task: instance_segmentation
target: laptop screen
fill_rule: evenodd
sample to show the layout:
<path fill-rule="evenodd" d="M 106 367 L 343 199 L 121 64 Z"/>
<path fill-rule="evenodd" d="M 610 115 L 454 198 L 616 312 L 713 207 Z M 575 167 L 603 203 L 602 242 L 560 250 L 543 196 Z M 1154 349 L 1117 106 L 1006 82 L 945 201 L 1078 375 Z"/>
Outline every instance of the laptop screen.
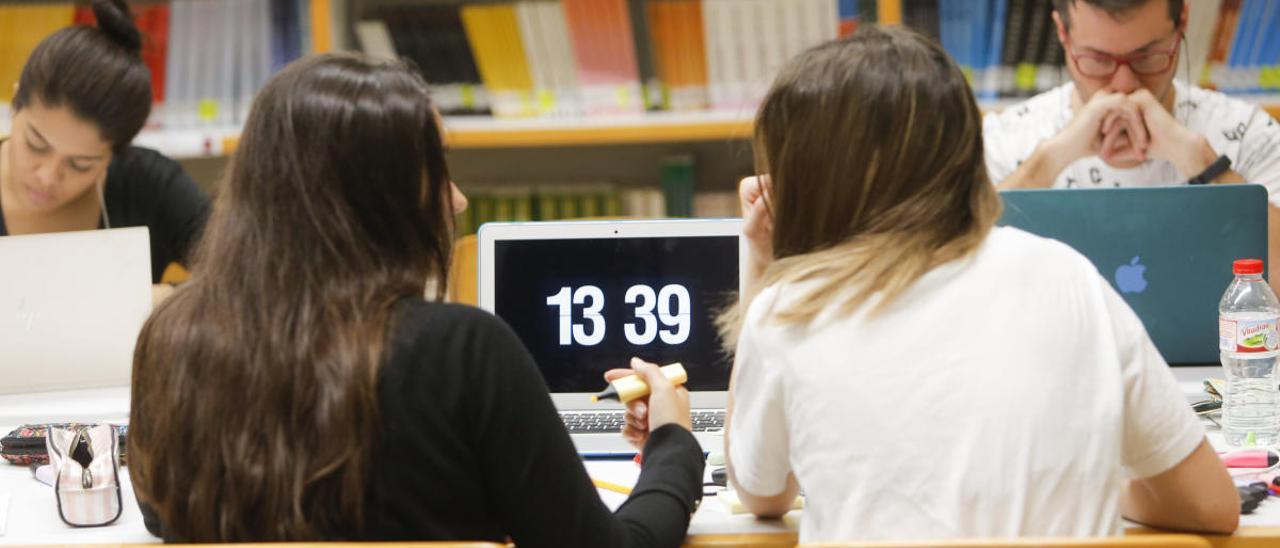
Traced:
<path fill-rule="evenodd" d="M 1141 319 L 1162 356 L 1171 364 L 1218 364 L 1218 301 L 1233 278 L 1231 261 L 1241 258 L 1267 258 L 1267 192 L 1262 185 L 1206 185 L 1144 188 L 1003 191 L 1004 213 L 1000 223 L 1066 243 L 1088 258 Z"/>
<path fill-rule="evenodd" d="M 691 391 L 726 391 L 730 366 L 715 327 L 715 316 L 735 294 L 739 284 L 739 237 L 731 235 L 698 236 L 600 237 L 495 240 L 492 252 L 492 311 L 511 326 L 537 362 L 552 393 L 595 392 L 604 387 L 603 372 L 612 368 L 627 367 L 632 356 L 661 364 L 681 362 L 690 375 L 686 386 Z"/>

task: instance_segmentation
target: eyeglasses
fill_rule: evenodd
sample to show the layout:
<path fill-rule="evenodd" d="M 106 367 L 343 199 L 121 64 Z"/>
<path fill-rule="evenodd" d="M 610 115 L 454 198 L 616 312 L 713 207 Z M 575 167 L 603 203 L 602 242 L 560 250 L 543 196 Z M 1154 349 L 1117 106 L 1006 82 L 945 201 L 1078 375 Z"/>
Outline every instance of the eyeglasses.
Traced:
<path fill-rule="evenodd" d="M 1068 55 L 1072 60 L 1080 74 L 1086 77 L 1103 79 L 1109 78 L 1116 73 L 1121 65 L 1128 66 L 1135 74 L 1147 76 L 1156 75 L 1162 73 L 1171 67 L 1178 49 L 1177 41 L 1169 50 L 1154 51 L 1122 56 L 1115 56 L 1101 52 L 1077 54 L 1071 51 L 1070 39 L 1068 35 L 1067 44 Z M 1174 34 L 1181 38 L 1181 32 L 1175 29 Z"/>

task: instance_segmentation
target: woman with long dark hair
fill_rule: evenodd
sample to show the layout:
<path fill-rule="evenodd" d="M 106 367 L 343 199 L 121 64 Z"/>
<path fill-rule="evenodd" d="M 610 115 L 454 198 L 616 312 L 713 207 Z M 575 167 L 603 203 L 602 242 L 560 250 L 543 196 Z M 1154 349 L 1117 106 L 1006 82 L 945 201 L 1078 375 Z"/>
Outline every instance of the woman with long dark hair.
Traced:
<path fill-rule="evenodd" d="M 124 0 L 95 0 L 92 5 L 98 26 L 69 26 L 42 40 L 29 57 L 21 73 L 12 104 L 13 119 L 11 136 L 0 141 L 0 236 L 135 226 L 150 228 L 152 282 L 157 284 L 169 263 L 183 263 L 208 215 L 209 199 L 177 163 L 152 150 L 129 145 L 145 124 L 152 107 L 151 74 L 140 56 L 143 40 Z M 155 296 L 163 298 L 170 288 L 158 285 Z"/>
<path fill-rule="evenodd" d="M 687 391 L 669 384 L 653 364 L 633 363 L 654 390 L 644 410 L 633 404 L 625 434 L 644 450 L 645 462 L 636 489 L 616 514 L 610 514 L 592 485 L 527 350 L 502 321 L 475 308 L 439 303 L 450 259 L 453 211 L 465 204 L 448 178 L 442 132 L 423 80 L 402 65 L 350 55 L 328 55 L 299 60 L 271 79 L 256 99 L 195 260 L 192 280 L 157 310 L 143 329 L 135 354 L 129 445 L 131 479 L 153 532 L 175 541 L 273 541 L 319 539 L 513 539 L 521 546 L 678 546 L 701 493 L 702 452 L 691 434 Z"/>

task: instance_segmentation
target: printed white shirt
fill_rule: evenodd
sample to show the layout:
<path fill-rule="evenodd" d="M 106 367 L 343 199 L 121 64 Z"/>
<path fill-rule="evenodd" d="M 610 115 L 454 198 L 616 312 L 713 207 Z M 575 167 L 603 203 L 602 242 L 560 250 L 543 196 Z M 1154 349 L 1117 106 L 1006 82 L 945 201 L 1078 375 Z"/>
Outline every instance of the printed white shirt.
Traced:
<path fill-rule="evenodd" d="M 1174 81 L 1174 118 L 1185 127 L 1205 136 L 1213 150 L 1231 158 L 1231 169 L 1243 176 L 1246 181 L 1266 185 L 1272 205 L 1280 206 L 1280 124 L 1257 105 L 1222 93 L 1190 86 Z M 998 112 L 989 113 L 984 117 L 983 131 L 987 168 L 994 184 L 1002 181 L 1027 159 L 1041 142 L 1057 134 L 1068 125 L 1073 116 L 1072 103 L 1074 84 L 1068 83 Z M 1153 159 L 1130 169 L 1112 168 L 1095 155 L 1071 163 L 1053 182 L 1053 188 L 1074 188 L 1160 186 L 1182 184 L 1199 173 L 1181 174 L 1170 162 Z"/>

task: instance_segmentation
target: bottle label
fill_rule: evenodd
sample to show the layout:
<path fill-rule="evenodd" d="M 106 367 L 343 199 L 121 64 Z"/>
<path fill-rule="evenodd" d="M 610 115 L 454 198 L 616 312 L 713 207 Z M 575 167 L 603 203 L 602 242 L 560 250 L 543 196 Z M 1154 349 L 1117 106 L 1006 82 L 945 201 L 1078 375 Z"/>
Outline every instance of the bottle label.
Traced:
<path fill-rule="evenodd" d="M 1220 351 L 1224 352 L 1247 353 L 1263 353 L 1274 352 L 1280 349 L 1280 333 L 1277 329 L 1277 318 L 1272 318 L 1257 320 L 1235 320 L 1219 318 Z"/>

